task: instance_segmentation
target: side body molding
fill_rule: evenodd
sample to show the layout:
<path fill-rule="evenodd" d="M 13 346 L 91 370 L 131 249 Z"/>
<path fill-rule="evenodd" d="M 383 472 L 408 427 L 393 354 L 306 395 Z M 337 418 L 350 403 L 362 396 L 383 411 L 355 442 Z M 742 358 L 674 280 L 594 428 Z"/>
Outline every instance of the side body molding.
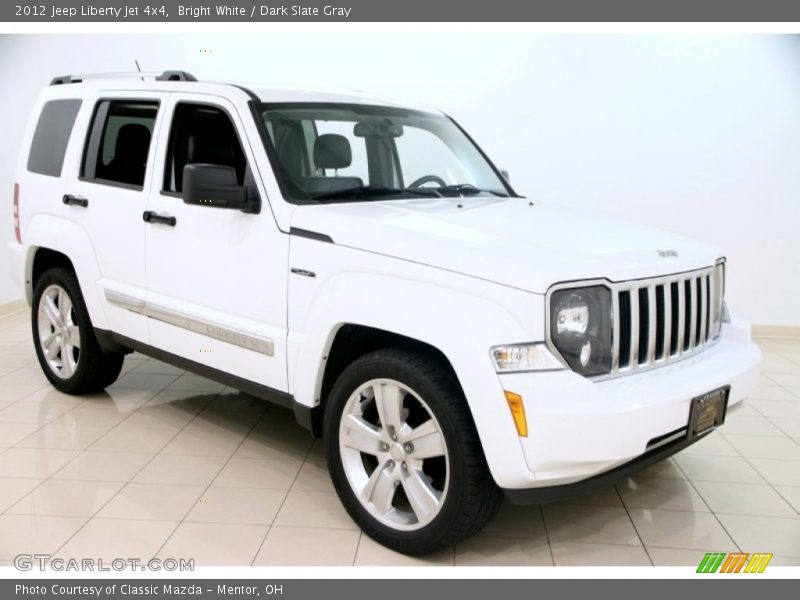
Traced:
<path fill-rule="evenodd" d="M 105 289 L 105 297 L 108 302 L 117 306 L 172 325 L 203 335 L 229 343 L 270 357 L 274 355 L 274 344 L 273 340 L 236 330 L 219 324 L 189 316 L 165 307 L 156 305 L 120 292 Z"/>

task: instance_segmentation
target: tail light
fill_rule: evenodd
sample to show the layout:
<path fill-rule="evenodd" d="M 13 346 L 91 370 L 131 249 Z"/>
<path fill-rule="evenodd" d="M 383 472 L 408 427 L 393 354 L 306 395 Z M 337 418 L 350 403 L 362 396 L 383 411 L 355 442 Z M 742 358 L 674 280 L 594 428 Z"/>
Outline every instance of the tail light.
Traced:
<path fill-rule="evenodd" d="M 20 217 L 19 210 L 19 184 L 15 182 L 14 186 L 13 207 L 13 219 L 15 238 L 18 243 L 21 243 Z"/>

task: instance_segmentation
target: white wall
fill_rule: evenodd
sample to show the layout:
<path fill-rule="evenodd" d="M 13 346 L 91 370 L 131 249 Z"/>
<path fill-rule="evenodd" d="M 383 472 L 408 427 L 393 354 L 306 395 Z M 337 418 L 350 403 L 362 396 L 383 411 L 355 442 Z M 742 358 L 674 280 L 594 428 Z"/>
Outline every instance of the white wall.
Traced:
<path fill-rule="evenodd" d="M 800 99 L 800 38 L 769 36 L 481 36 L 469 35 L 380 36 L 338 35 L 182 36 L 0 36 L 0 226 L 0 237 L 10 238 L 11 194 L 18 139 L 34 95 L 52 76 L 69 73 L 130 70 L 136 57 L 145 70 L 185 69 L 206 80 L 240 80 L 355 89 L 435 104 L 459 119 L 500 166 L 509 169 L 516 189 L 529 196 L 589 211 L 611 213 L 709 240 L 725 248 L 729 261 L 729 299 L 735 310 L 756 324 L 800 325 Z M 4 261 L 0 261 L 0 305 L 21 295 L 10 283 Z"/>

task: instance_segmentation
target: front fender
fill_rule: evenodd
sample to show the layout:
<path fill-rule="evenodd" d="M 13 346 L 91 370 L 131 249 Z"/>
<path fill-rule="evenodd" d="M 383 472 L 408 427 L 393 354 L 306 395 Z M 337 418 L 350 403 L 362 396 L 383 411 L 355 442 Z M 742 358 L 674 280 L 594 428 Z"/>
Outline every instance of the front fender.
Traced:
<path fill-rule="evenodd" d="M 69 258 L 75 270 L 93 326 L 100 328 L 107 328 L 105 313 L 101 297 L 95 284 L 100 277 L 99 268 L 92 243 L 86 231 L 73 222 L 53 215 L 40 214 L 33 217 L 25 228 L 25 293 L 27 301 L 31 305 L 33 295 L 32 274 L 34 260 L 36 253 L 41 247 L 62 253 Z"/>
<path fill-rule="evenodd" d="M 543 297 L 419 265 L 412 265 L 384 257 L 375 260 L 386 264 L 362 270 L 334 271 L 330 276 L 318 273 L 316 278 L 293 276 L 289 287 L 289 374 L 290 390 L 297 402 L 307 406 L 319 405 L 325 360 L 337 331 L 344 324 L 362 325 L 388 331 L 426 343 L 440 350 L 450 362 L 464 391 L 493 476 L 500 486 L 511 483 L 502 479 L 509 474 L 508 463 L 525 465 L 519 438 L 490 357 L 490 349 L 493 345 L 541 340 Z M 331 248 L 329 252 L 344 255 L 357 251 Z M 331 266 L 336 257 L 328 256 L 325 262 Z M 528 314 L 528 319 L 517 317 Z"/>

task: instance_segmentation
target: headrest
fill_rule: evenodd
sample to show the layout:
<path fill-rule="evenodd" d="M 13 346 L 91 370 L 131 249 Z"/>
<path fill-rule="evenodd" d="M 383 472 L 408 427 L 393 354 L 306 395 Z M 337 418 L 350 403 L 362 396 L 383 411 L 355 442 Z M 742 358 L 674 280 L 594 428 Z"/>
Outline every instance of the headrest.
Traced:
<path fill-rule="evenodd" d="M 114 161 L 124 163 L 136 161 L 145 164 L 148 153 L 151 137 L 150 131 L 145 125 L 136 123 L 128 123 L 119 128 L 116 139 Z"/>
<path fill-rule="evenodd" d="M 317 137 L 314 147 L 314 162 L 317 168 L 326 169 L 342 169 L 350 166 L 352 159 L 352 154 L 350 144 L 347 138 L 341 135 L 335 134 L 322 134 Z"/>

